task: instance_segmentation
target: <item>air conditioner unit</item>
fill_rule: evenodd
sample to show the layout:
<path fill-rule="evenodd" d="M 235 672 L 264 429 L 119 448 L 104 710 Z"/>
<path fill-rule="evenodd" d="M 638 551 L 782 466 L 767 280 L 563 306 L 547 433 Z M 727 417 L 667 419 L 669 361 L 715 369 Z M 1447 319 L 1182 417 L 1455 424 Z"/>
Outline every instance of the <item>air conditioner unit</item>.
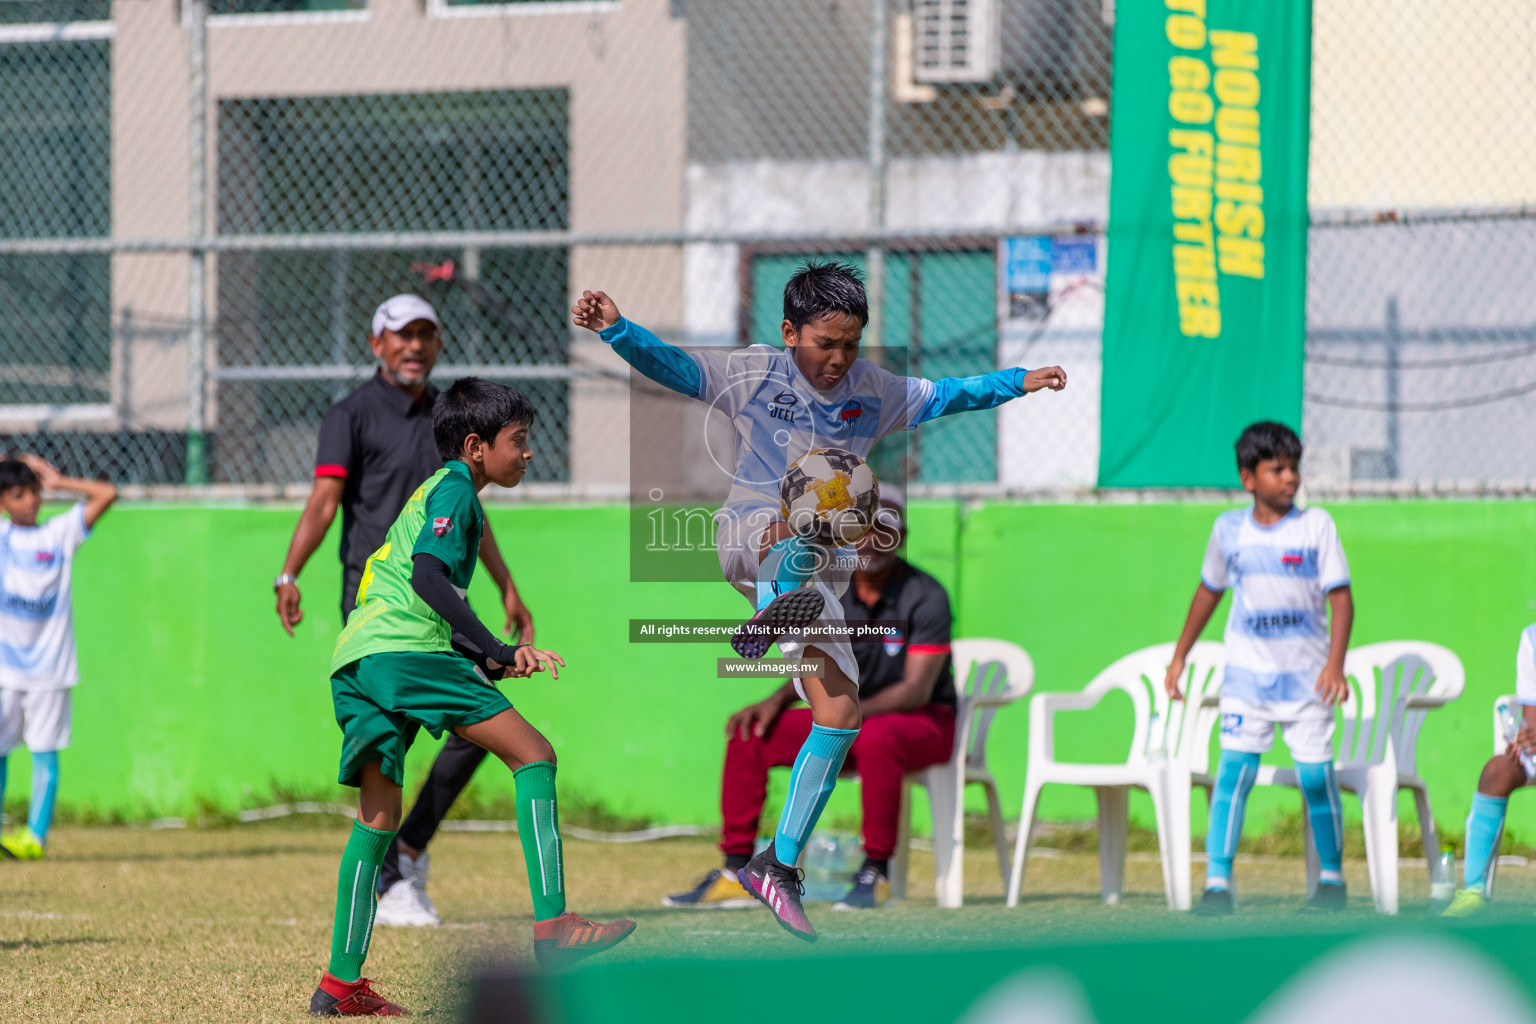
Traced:
<path fill-rule="evenodd" d="M 912 0 L 913 34 L 913 76 L 918 82 L 939 83 L 989 82 L 998 72 L 1000 63 L 1000 0 Z"/>

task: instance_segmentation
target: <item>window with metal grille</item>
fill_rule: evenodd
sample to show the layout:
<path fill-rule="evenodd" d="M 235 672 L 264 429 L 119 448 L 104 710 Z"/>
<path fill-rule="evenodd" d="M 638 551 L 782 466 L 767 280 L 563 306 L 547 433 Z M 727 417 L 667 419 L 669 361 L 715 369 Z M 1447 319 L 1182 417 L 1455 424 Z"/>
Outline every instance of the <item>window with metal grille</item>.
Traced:
<path fill-rule="evenodd" d="M 999 64 L 999 12 L 997 0 L 913 0 L 914 76 L 919 81 L 940 83 L 987 81 L 997 73 Z"/>

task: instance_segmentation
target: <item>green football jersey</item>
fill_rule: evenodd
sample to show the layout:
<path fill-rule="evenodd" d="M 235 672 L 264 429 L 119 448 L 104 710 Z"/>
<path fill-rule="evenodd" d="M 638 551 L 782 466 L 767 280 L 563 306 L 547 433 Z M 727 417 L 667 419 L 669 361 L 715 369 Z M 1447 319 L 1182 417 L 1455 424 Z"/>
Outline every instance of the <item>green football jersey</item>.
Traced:
<path fill-rule="evenodd" d="M 484 516 L 467 465 L 456 459 L 425 481 L 411 496 L 389 530 L 383 545 L 368 559 L 359 586 L 355 608 L 337 639 L 331 672 L 365 656 L 385 652 L 428 652 L 451 651 L 451 627 L 416 594 L 411 584 L 414 557 L 425 552 L 446 564 L 450 581 L 463 597 L 473 576 L 484 526 Z"/>

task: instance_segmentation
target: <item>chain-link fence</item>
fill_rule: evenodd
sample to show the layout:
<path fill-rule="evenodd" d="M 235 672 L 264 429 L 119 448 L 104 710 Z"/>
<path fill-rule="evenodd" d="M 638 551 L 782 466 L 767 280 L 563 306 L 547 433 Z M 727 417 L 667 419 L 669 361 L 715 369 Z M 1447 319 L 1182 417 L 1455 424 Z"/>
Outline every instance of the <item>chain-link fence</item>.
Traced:
<path fill-rule="evenodd" d="M 781 284 L 805 254 L 840 254 L 864 266 L 875 302 L 870 341 L 902 350 L 910 371 L 929 377 L 1059 361 L 1073 374 L 1067 393 L 927 426 L 912 448 L 913 483 L 1038 493 L 1091 487 L 1096 479 L 1114 0 L 196 0 L 0 0 L 0 292 L 0 445 L 38 450 L 75 471 L 137 484 L 278 485 L 309 478 L 319 416 L 372 371 L 368 315 L 389 294 L 415 290 L 440 308 L 446 344 L 436 380 L 469 371 L 518 384 L 540 407 L 536 481 L 547 493 L 619 497 L 627 490 L 627 370 L 592 335 L 572 331 L 564 309 L 583 287 L 606 288 L 629 314 L 679 344 L 723 346 L 777 338 Z M 1536 481 L 1536 290 L 1531 289 L 1536 98 L 1536 9 L 1514 1 L 1466 7 L 1447 0 L 1316 0 L 1305 432 L 1312 478 L 1331 485 L 1402 486 L 1434 480 Z"/>

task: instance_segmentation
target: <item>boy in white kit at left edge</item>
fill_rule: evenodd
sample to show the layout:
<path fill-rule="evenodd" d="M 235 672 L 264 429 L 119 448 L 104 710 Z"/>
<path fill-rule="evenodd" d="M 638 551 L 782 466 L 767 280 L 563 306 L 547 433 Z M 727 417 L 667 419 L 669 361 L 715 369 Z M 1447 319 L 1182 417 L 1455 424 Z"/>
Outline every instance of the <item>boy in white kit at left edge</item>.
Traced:
<path fill-rule="evenodd" d="M 0 839 L 0 852 L 17 859 L 43 858 L 59 781 L 58 752 L 70 744 L 73 688 L 79 680 L 72 614 L 71 579 L 75 553 L 118 494 L 111 483 L 65 477 L 37 455 L 0 460 L 0 508 L 6 515 L 0 522 L 0 799 L 3 795 L 9 753 L 23 743 L 32 755 L 33 781 L 27 827 L 20 833 Z M 83 493 L 85 500 L 39 524 L 37 520 L 44 490 Z"/>

